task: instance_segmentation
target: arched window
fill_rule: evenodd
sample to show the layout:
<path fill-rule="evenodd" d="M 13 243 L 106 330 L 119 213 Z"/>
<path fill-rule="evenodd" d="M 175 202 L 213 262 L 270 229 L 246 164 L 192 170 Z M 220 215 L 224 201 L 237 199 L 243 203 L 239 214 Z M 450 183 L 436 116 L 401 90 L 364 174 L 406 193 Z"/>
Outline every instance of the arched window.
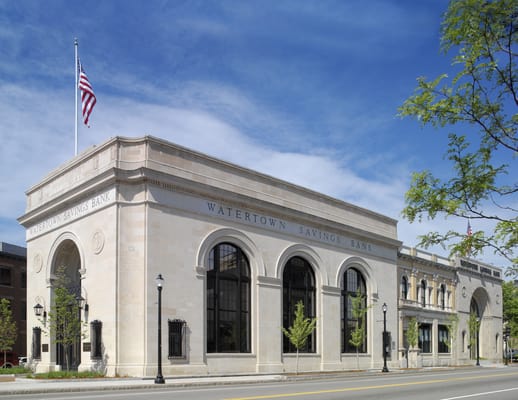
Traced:
<path fill-rule="evenodd" d="M 474 298 L 471 299 L 470 308 L 470 314 L 474 314 L 476 318 L 477 317 L 480 317 L 479 308 L 477 303 Z"/>
<path fill-rule="evenodd" d="M 283 276 L 283 326 L 286 330 L 294 323 L 296 304 L 301 300 L 304 305 L 304 310 L 306 317 L 315 318 L 315 280 L 312 268 L 308 262 L 300 257 L 293 257 L 287 263 L 284 269 Z M 302 352 L 316 352 L 316 334 L 314 330 L 313 333 L 309 336 L 305 346 L 298 350 Z M 283 334 L 283 350 L 285 353 L 296 352 L 296 349 L 287 338 Z"/>
<path fill-rule="evenodd" d="M 443 311 L 446 307 L 446 286 L 443 284 L 441 284 L 440 289 L 440 306 Z"/>
<path fill-rule="evenodd" d="M 359 295 L 363 301 L 357 303 L 357 310 L 362 309 L 366 311 L 367 304 L 365 280 L 360 272 L 354 268 L 348 268 L 343 277 L 342 298 L 342 313 L 341 317 L 342 339 L 342 353 L 356 353 L 357 349 L 350 341 L 355 330 L 362 329 L 363 337 L 363 341 L 358 348 L 358 352 L 365 353 L 367 350 L 366 342 L 367 334 L 367 326 L 366 313 L 362 313 L 358 316 L 353 312 L 354 308 L 353 299 L 357 299 Z"/>
<path fill-rule="evenodd" d="M 421 299 L 421 305 L 422 307 L 426 307 L 426 289 L 427 287 L 426 282 L 427 281 L 423 280 L 421 282 L 421 296 L 420 301 Z"/>
<path fill-rule="evenodd" d="M 211 353 L 220 352 L 236 352 L 247 353 L 251 352 L 250 337 L 251 326 L 250 319 L 250 273 L 249 262 L 241 249 L 229 243 L 223 243 L 216 246 L 210 251 L 207 278 L 207 352 Z"/>
<path fill-rule="evenodd" d="M 401 298 L 405 300 L 408 299 L 408 280 L 407 276 L 403 275 L 401 281 Z"/>

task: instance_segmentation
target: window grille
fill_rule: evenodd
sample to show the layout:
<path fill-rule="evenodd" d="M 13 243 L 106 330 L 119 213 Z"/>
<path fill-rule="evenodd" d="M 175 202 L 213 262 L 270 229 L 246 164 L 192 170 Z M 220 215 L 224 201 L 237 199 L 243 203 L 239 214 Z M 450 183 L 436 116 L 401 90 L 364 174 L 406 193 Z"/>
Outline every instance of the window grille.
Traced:
<path fill-rule="evenodd" d="M 92 343 L 91 348 L 91 360 L 98 360 L 102 359 L 102 322 L 98 320 L 95 320 L 90 323 L 91 343 Z"/>
<path fill-rule="evenodd" d="M 32 358 L 35 360 L 41 360 L 41 328 L 39 327 L 34 327 L 33 330 L 32 351 Z"/>
<path fill-rule="evenodd" d="M 168 322 L 168 344 L 168 358 L 172 359 L 185 358 L 185 334 L 186 322 L 182 320 L 176 319 L 173 320 L 169 319 Z"/>

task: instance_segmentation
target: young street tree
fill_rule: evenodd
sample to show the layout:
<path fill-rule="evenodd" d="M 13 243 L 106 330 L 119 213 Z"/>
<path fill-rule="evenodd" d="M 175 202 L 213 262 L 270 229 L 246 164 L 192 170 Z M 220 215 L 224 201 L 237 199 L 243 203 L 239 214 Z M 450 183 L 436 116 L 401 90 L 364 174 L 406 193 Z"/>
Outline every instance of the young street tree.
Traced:
<path fill-rule="evenodd" d="M 2 365 L 6 366 L 6 352 L 11 351 L 16 341 L 17 337 L 17 328 L 16 321 L 14 321 L 12 315 L 12 311 L 10 307 L 10 301 L 4 298 L 0 299 L 0 351 L 3 352 L 3 361 Z"/>
<path fill-rule="evenodd" d="M 419 78 L 416 93 L 406 100 L 399 110 L 401 116 L 413 116 L 424 125 L 440 128 L 451 125 L 451 130 L 446 157 L 452 164 L 452 176 L 438 178 L 429 171 L 417 172 L 413 174 L 411 186 L 406 195 L 406 206 L 402 215 L 411 222 L 418 221 L 425 216 L 432 219 L 439 215 L 491 222 L 493 227 L 489 232 L 480 230 L 470 233 L 451 230 L 443 233 L 431 232 L 421 237 L 421 245 L 426 247 L 437 244 L 448 245 L 452 253 L 476 255 L 485 249 L 491 250 L 508 260 L 512 265 L 507 272 L 518 274 L 518 258 L 516 252 L 518 241 L 518 185 L 517 181 L 518 127 L 518 0 L 455 0 L 450 2 L 442 23 L 442 49 L 444 53 L 455 52 L 452 62 L 453 77 L 444 74 L 430 81 L 423 77 Z"/>
<path fill-rule="evenodd" d="M 503 319 L 507 324 L 510 328 L 510 341 L 509 345 L 513 348 L 518 347 L 518 287 L 515 286 L 514 282 L 511 281 L 507 282 L 503 282 L 502 285 L 503 311 Z"/>
<path fill-rule="evenodd" d="M 469 337 L 469 344 L 471 352 L 474 357 L 477 357 L 478 352 L 477 343 L 477 337 L 479 333 L 480 327 L 480 321 L 476 314 L 472 313 L 471 313 L 468 321 Z"/>
<path fill-rule="evenodd" d="M 282 330 L 284 334 L 290 341 L 296 349 L 296 372 L 298 375 L 299 355 L 299 349 L 304 347 L 310 334 L 312 333 L 316 326 L 316 318 L 311 318 L 305 317 L 304 312 L 304 305 L 302 301 L 300 301 L 296 304 L 295 315 L 295 319 L 292 326 L 287 329 L 283 328 Z"/>
<path fill-rule="evenodd" d="M 54 300 L 48 315 L 46 322 L 48 333 L 54 339 L 55 343 L 62 346 L 66 365 L 68 371 L 70 368 L 70 353 L 72 348 L 84 334 L 83 332 L 84 326 L 80 318 L 80 307 L 75 296 L 68 287 L 68 279 L 63 268 L 58 268 L 57 273 L 57 278 L 54 290 Z"/>
<path fill-rule="evenodd" d="M 358 289 L 356 296 L 351 296 L 351 308 L 352 316 L 356 321 L 355 327 L 351 333 L 351 338 L 349 339 L 349 343 L 356 348 L 357 360 L 357 369 L 359 369 L 359 353 L 360 347 L 362 347 L 365 341 L 365 336 L 366 332 L 365 325 L 365 319 L 369 306 L 364 305 L 365 303 L 365 295 L 364 297 Z"/>

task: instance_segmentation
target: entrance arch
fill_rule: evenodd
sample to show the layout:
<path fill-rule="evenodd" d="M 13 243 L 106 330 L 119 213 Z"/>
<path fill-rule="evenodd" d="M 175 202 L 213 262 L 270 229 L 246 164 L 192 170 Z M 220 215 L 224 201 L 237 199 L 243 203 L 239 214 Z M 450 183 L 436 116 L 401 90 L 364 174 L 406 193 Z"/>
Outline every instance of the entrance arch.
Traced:
<path fill-rule="evenodd" d="M 76 323 L 81 321 L 80 309 L 76 302 L 72 303 L 67 311 L 58 311 L 55 303 L 56 297 L 56 290 L 59 288 L 64 288 L 69 296 L 76 301 L 81 298 L 81 258 L 79 249 L 75 242 L 70 238 L 64 238 L 55 248 L 52 260 L 49 280 L 51 291 L 51 304 L 54 304 L 50 311 L 54 313 L 55 325 L 51 339 L 53 346 L 56 365 L 58 365 L 63 369 L 77 370 L 81 362 L 81 336 L 79 333 L 71 345 L 64 345 L 62 337 L 68 335 L 66 327 L 68 323 Z M 66 313 L 67 317 L 63 319 L 56 316 L 58 313 L 62 315 Z M 57 336 L 61 336 L 61 340 L 57 340 Z"/>
<path fill-rule="evenodd" d="M 475 331 L 470 327 L 470 338 L 473 334 L 475 336 L 469 339 L 472 345 L 470 348 L 470 359 L 478 361 L 479 358 L 485 356 L 481 350 L 485 348 L 483 344 L 485 327 L 484 318 L 485 315 L 490 313 L 488 309 L 489 305 L 489 297 L 484 288 L 478 287 L 473 293 L 470 303 L 470 320 L 475 319 L 476 324 Z M 474 324 L 475 322 L 470 322 L 470 324 Z"/>

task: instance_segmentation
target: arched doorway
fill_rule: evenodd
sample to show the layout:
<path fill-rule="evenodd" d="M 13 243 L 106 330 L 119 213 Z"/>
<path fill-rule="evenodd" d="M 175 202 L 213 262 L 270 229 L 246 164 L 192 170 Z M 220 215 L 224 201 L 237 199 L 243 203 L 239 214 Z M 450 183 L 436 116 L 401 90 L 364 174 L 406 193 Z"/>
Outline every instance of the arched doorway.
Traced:
<path fill-rule="evenodd" d="M 470 358 L 478 363 L 480 358 L 486 356 L 484 349 L 486 348 L 484 340 L 485 340 L 484 329 L 485 331 L 484 316 L 486 315 L 490 315 L 490 311 L 488 310 L 489 304 L 489 298 L 487 293 L 484 288 L 478 287 L 473 294 L 470 303 L 470 315 L 468 323 L 468 327 L 470 336 Z"/>
<path fill-rule="evenodd" d="M 55 356 L 56 364 L 64 370 L 77 370 L 81 360 L 81 320 L 79 299 L 81 298 L 81 260 L 78 247 L 72 240 L 67 239 L 60 243 L 55 252 L 52 264 L 51 287 L 52 304 L 50 315 L 50 324 L 51 340 L 55 346 Z"/>
<path fill-rule="evenodd" d="M 475 361 L 479 355 L 480 343 L 479 345 L 480 331 L 480 319 L 481 319 L 479 307 L 475 299 L 471 298 L 470 309 L 469 330 L 470 334 L 470 358 Z"/>

